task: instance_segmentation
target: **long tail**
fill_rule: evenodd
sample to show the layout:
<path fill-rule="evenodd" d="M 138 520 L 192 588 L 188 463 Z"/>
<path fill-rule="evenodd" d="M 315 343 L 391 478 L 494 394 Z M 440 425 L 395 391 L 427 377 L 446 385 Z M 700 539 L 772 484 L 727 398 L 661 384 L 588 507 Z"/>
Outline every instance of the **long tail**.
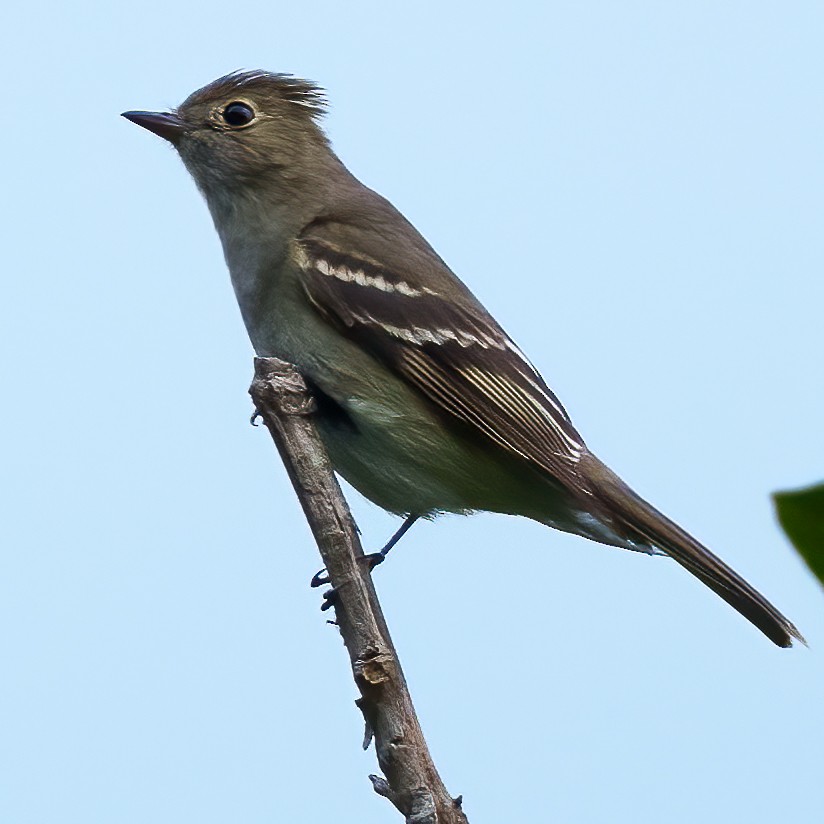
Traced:
<path fill-rule="evenodd" d="M 588 456 L 592 462 L 587 468 L 592 491 L 599 504 L 600 513 L 616 531 L 631 540 L 663 551 L 688 570 L 758 628 L 779 647 L 791 647 L 794 639 L 806 644 L 805 640 L 796 627 L 763 596 L 720 559 L 685 531 L 637 495 L 616 475 L 593 456 Z"/>

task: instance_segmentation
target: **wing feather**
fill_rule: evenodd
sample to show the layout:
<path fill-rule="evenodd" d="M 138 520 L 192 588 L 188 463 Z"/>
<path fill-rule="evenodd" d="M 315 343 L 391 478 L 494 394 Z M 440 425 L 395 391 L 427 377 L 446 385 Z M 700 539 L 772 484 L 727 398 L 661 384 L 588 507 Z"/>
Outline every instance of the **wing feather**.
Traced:
<path fill-rule="evenodd" d="M 503 330 L 477 303 L 444 295 L 370 259 L 353 256 L 314 238 L 302 241 L 299 256 L 303 286 L 311 303 L 326 317 L 445 412 L 471 426 L 489 440 L 555 478 L 576 488 L 580 483 L 575 468 L 586 447 L 557 398 Z"/>

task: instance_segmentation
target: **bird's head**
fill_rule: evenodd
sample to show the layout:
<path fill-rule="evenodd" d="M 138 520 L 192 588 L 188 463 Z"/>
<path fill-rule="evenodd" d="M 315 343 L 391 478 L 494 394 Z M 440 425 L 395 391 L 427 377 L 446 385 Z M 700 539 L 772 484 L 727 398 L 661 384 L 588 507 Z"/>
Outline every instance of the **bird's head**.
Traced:
<path fill-rule="evenodd" d="M 216 193 L 242 189 L 247 191 L 275 183 L 279 187 L 299 184 L 304 177 L 320 174 L 330 155 L 328 141 L 319 124 L 326 107 L 323 91 L 311 82 L 288 75 L 257 71 L 231 73 L 194 92 L 176 109 L 164 112 L 138 111 L 123 112 L 124 117 L 169 141 L 177 150 L 186 166 L 208 198 Z"/>

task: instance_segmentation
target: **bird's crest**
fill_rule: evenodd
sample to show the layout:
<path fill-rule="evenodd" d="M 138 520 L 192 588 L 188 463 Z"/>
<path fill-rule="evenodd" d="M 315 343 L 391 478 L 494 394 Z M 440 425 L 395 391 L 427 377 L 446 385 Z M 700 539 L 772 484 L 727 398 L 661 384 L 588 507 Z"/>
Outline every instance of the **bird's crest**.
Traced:
<path fill-rule="evenodd" d="M 323 89 L 314 82 L 283 73 L 274 73 L 262 70 L 235 71 L 219 78 L 196 92 L 187 99 L 181 108 L 222 98 L 234 92 L 241 94 L 245 92 L 262 94 L 267 97 L 281 99 L 304 109 L 312 119 L 319 120 L 327 111 L 327 101 Z"/>

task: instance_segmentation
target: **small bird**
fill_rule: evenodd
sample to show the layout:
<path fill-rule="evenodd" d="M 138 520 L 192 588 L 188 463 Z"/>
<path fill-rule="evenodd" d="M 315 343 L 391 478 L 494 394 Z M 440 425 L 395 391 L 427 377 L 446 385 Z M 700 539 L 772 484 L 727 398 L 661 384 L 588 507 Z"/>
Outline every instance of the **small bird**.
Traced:
<path fill-rule="evenodd" d="M 317 425 L 335 470 L 372 502 L 407 520 L 384 551 L 419 517 L 485 511 L 513 514 L 611 546 L 670 556 L 720 596 L 782 648 L 804 640 L 798 630 L 753 587 L 693 537 L 646 502 L 589 451 L 560 402 L 519 348 L 420 234 L 388 201 L 358 181 L 335 155 L 320 124 L 327 102 L 316 84 L 285 74 L 250 71 L 228 74 L 190 95 L 178 109 L 167 112 L 129 111 L 122 116 L 171 142 L 205 198 L 222 245 L 243 319 L 256 354 L 288 360 L 302 372 L 317 402 Z"/>

